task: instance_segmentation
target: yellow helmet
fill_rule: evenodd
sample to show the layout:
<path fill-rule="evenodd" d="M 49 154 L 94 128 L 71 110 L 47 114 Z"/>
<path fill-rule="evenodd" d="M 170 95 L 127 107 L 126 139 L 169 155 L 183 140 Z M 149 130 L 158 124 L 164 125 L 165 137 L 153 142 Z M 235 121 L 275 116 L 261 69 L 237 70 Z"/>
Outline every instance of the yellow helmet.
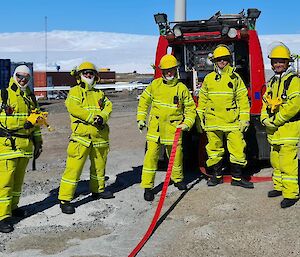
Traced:
<path fill-rule="evenodd" d="M 179 65 L 176 58 L 173 55 L 167 54 L 163 56 L 160 61 L 159 68 L 162 70 L 173 68 L 178 66 Z"/>
<path fill-rule="evenodd" d="M 218 45 L 213 52 L 213 59 L 217 59 L 218 58 L 227 56 L 230 57 L 231 55 L 231 53 L 229 49 L 226 45 L 222 44 L 220 45 Z"/>
<path fill-rule="evenodd" d="M 284 45 L 278 45 L 273 48 L 268 56 L 268 58 L 273 59 L 273 58 L 278 59 L 291 59 L 291 54 L 289 48 Z"/>
<path fill-rule="evenodd" d="M 83 64 L 82 62 L 78 68 L 78 72 L 80 72 L 84 70 L 94 70 L 97 74 L 97 70 L 94 64 L 89 62 L 83 62 Z"/>

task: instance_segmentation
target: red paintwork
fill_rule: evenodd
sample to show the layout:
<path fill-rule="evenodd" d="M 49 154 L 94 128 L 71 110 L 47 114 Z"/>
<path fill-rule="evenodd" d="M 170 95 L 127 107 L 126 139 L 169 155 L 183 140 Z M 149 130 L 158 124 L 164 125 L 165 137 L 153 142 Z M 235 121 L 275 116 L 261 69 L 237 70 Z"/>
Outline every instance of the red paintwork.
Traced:
<path fill-rule="evenodd" d="M 261 48 L 257 33 L 255 30 L 248 30 L 249 38 L 249 50 L 250 80 L 250 92 L 251 106 L 250 113 L 255 115 L 259 115 L 261 110 L 262 104 L 262 96 L 264 92 L 265 88 L 265 80 L 264 65 L 263 61 Z M 255 94 L 259 94 L 259 99 L 255 99 Z"/>
<path fill-rule="evenodd" d="M 167 50 L 169 43 L 167 39 L 163 36 L 160 36 L 158 41 L 156 53 L 155 64 L 155 68 L 156 66 L 154 77 L 155 79 L 161 77 L 162 75 L 161 70 L 158 68 L 160 60 L 167 52 Z"/>
<path fill-rule="evenodd" d="M 202 36 L 209 36 L 216 35 L 220 35 L 222 34 L 218 31 L 214 31 L 216 32 L 205 32 L 189 33 L 184 33 L 183 36 L 186 37 Z"/>

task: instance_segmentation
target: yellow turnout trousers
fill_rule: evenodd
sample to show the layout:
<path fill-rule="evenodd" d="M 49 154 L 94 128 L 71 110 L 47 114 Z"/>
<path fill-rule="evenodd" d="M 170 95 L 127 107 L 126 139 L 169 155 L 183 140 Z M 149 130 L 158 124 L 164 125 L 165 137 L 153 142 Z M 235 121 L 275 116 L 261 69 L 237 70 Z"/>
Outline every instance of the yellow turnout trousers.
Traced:
<path fill-rule="evenodd" d="M 21 191 L 23 183 L 26 168 L 29 162 L 29 158 L 20 157 L 18 158 L 0 160 L 0 216 L 0 220 L 4 219 L 11 216 L 11 211 L 17 208 L 21 194 Z"/>
<path fill-rule="evenodd" d="M 298 172 L 298 159 L 297 155 L 298 151 L 297 145 L 287 144 L 283 145 L 271 145 L 271 157 L 270 155 L 271 164 L 274 169 L 273 173 L 273 177 L 274 189 L 278 191 L 282 191 L 282 193 L 284 198 L 295 199 L 299 198 Z"/>
<path fill-rule="evenodd" d="M 144 162 L 143 166 L 142 175 L 141 187 L 144 188 L 153 188 L 154 184 L 155 176 L 157 168 L 157 163 L 159 158 L 160 150 L 160 145 L 162 145 L 158 142 L 151 141 L 147 141 L 147 150 L 144 158 Z M 174 164 L 172 171 L 171 178 L 175 183 L 180 182 L 183 180 L 183 169 L 182 162 L 183 156 L 182 151 L 182 147 L 181 143 L 179 143 L 177 149 L 175 157 Z M 170 156 L 172 145 L 166 145 L 165 148 L 166 146 L 167 155 Z"/>
<path fill-rule="evenodd" d="M 85 163 L 88 156 L 89 156 L 91 162 L 90 171 L 90 188 L 91 192 L 99 193 L 104 191 L 105 185 L 105 168 L 106 164 L 107 156 L 109 149 L 108 147 L 93 147 L 92 144 L 88 147 L 85 146 L 75 141 L 71 140 L 68 147 L 67 152 L 68 155 L 66 163 L 66 168 L 62 177 L 60 186 L 58 199 L 65 201 L 70 201 L 72 200 Z"/>
<path fill-rule="evenodd" d="M 246 156 L 244 152 L 246 145 L 242 132 L 239 130 L 228 131 L 228 132 L 218 130 L 216 131 L 207 131 L 206 134 L 208 139 L 208 143 L 206 146 L 207 153 L 208 155 L 207 166 L 210 167 L 220 162 L 223 158 L 225 151 L 223 144 L 223 139 L 225 136 L 228 151 L 230 155 L 230 163 L 239 164 L 237 165 L 245 166 L 247 163 Z"/>

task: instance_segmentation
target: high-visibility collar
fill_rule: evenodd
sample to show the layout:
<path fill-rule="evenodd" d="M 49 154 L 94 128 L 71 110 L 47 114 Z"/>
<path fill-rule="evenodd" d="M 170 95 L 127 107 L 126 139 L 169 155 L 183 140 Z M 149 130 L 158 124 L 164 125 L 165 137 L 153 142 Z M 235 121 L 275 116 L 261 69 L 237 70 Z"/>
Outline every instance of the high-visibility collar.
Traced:
<path fill-rule="evenodd" d="M 221 75 L 225 73 L 229 73 L 234 71 L 234 68 L 230 66 L 229 62 L 223 69 L 220 69 L 215 63 L 215 72 Z"/>
<path fill-rule="evenodd" d="M 290 74 L 290 73 L 294 73 L 295 72 L 294 68 L 290 66 L 287 70 L 280 74 L 275 74 L 274 76 L 275 80 L 279 80 L 277 79 L 282 78 Z"/>
<path fill-rule="evenodd" d="M 95 81 L 94 84 L 91 86 L 89 86 L 86 82 L 81 80 L 80 82 L 80 86 L 87 91 L 95 90 L 94 89 L 94 87 L 96 83 Z"/>

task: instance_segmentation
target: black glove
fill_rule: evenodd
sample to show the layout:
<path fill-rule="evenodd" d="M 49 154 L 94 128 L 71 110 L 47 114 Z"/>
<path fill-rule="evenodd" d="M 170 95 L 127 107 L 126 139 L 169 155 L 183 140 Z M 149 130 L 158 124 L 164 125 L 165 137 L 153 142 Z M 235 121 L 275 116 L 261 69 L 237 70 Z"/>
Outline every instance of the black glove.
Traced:
<path fill-rule="evenodd" d="M 42 152 L 42 142 L 40 141 L 36 141 L 38 142 L 34 142 L 34 159 L 38 159 L 38 158 Z"/>
<path fill-rule="evenodd" d="M 26 121 L 24 124 L 24 129 L 29 129 L 34 127 L 32 123 L 30 121 Z"/>
<path fill-rule="evenodd" d="M 96 126 L 100 126 L 103 125 L 103 118 L 101 116 L 97 115 L 94 119 L 94 123 Z"/>

